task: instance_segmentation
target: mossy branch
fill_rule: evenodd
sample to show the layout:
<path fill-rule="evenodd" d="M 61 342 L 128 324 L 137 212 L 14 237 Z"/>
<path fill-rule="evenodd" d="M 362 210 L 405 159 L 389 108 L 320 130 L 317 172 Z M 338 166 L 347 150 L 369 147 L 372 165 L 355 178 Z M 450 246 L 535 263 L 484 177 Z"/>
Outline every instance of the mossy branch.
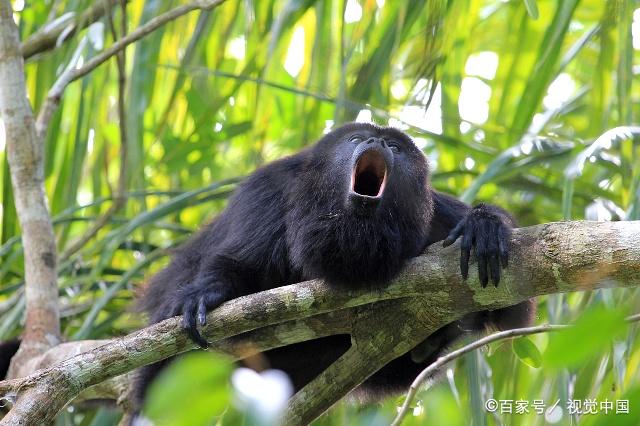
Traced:
<path fill-rule="evenodd" d="M 214 347 L 241 358 L 255 352 L 329 335 L 351 333 L 354 343 L 351 349 L 317 378 L 292 398 L 285 418 L 286 424 L 306 424 L 313 420 L 387 362 L 407 352 L 436 329 L 471 312 L 506 307 L 536 296 L 609 287 L 637 287 L 640 283 L 640 221 L 611 223 L 579 222 L 553 223 L 515 230 L 512 241 L 510 266 L 505 272 L 499 287 L 480 288 L 474 268 L 467 283 L 463 281 L 458 270 L 459 248 L 458 244 L 444 249 L 436 245 L 411 262 L 399 278 L 386 287 L 375 291 L 350 291 L 331 288 L 316 280 L 278 288 L 229 301 L 209 314 L 207 324 L 202 331 Z M 180 318 L 172 318 L 57 363 L 49 359 L 46 363 L 52 367 L 39 370 L 23 378 L 0 383 L 0 395 L 15 395 L 15 405 L 2 423 L 8 425 L 38 424 L 51 421 L 66 404 L 91 387 L 137 368 L 195 348 L 180 328 Z"/>

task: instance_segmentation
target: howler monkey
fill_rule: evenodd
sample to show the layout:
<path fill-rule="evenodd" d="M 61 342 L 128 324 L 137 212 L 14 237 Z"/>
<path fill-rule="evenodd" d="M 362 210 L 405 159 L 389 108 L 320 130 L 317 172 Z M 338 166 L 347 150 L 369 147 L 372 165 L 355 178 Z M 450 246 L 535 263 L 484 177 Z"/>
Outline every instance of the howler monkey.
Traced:
<path fill-rule="evenodd" d="M 202 347 L 208 345 L 195 326 L 205 322 L 206 313 L 228 300 L 264 290 L 319 277 L 332 286 L 365 287 L 383 286 L 398 275 L 406 261 L 422 253 L 429 244 L 439 241 L 449 244 L 462 236 L 461 273 L 466 279 L 471 249 L 475 251 L 482 286 L 499 283 L 501 268 L 507 265 L 509 239 L 514 222 L 508 213 L 494 206 L 481 204 L 473 208 L 430 187 L 428 161 L 408 136 L 399 130 L 360 123 L 351 123 L 331 131 L 313 145 L 295 155 L 276 161 L 257 170 L 241 183 L 224 211 L 175 253 L 170 264 L 152 279 L 141 301 L 152 323 L 183 314 L 183 326 L 192 339 Z M 508 308 L 472 314 L 437 331 L 414 351 L 391 362 L 361 385 L 360 390 L 373 398 L 404 390 L 421 370 L 436 359 L 443 350 L 464 333 L 482 330 L 490 325 L 501 329 L 522 326 L 530 322 L 534 309 L 532 301 Z M 272 367 L 285 370 L 297 389 L 305 385 L 341 355 L 350 345 L 350 336 L 333 336 L 267 351 L 264 355 Z M 149 383 L 161 367 L 162 363 L 142 368 L 138 381 L 136 395 L 139 403 Z"/>

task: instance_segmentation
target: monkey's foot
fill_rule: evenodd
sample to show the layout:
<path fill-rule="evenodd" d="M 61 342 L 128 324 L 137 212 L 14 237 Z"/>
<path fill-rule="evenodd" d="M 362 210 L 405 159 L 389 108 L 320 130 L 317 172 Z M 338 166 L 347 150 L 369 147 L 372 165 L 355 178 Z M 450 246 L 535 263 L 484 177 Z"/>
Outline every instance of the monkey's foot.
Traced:
<path fill-rule="evenodd" d="M 194 343 L 198 344 L 201 348 L 206 349 L 209 345 L 208 341 L 199 333 L 197 325 L 204 326 L 207 320 L 206 317 L 208 312 L 214 309 L 230 298 L 223 292 L 210 285 L 195 285 L 191 288 L 187 288 L 181 296 L 182 304 L 176 311 L 182 313 L 183 317 L 183 328 L 187 333 Z"/>

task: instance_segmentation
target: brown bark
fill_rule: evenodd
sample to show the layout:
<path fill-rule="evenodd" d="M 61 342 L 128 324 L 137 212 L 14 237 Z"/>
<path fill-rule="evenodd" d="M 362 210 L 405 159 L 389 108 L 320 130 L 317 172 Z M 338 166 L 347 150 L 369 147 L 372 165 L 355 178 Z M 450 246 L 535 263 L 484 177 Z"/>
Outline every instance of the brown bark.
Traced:
<path fill-rule="evenodd" d="M 36 131 L 33 113 L 26 94 L 23 58 L 21 53 L 17 27 L 13 20 L 13 12 L 9 0 L 0 0 L 0 114 L 4 122 L 7 152 L 16 209 L 22 233 L 25 262 L 25 279 L 26 315 L 24 334 L 24 343 L 14 360 L 18 363 L 28 358 L 42 353 L 59 343 L 60 339 L 58 292 L 56 281 L 56 245 L 44 187 L 43 144 Z"/>

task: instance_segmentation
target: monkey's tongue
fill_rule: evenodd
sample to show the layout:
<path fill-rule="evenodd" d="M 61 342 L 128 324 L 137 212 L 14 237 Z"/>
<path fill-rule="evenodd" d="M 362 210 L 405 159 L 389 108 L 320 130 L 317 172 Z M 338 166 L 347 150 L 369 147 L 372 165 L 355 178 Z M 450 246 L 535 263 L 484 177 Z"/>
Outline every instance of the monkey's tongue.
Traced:
<path fill-rule="evenodd" d="M 364 152 L 357 161 L 356 165 L 352 173 L 351 188 L 353 192 L 359 195 L 371 197 L 380 197 L 383 193 L 386 182 L 387 170 L 386 164 L 383 155 L 376 150 L 371 149 Z"/>

